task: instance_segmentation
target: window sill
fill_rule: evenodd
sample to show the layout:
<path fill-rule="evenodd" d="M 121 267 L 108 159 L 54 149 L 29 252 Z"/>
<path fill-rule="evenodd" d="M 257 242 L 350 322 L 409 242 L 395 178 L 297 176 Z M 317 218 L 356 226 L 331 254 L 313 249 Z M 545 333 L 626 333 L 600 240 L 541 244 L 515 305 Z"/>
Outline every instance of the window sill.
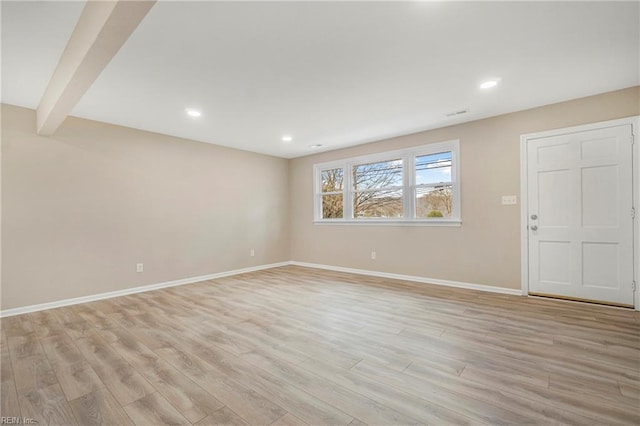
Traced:
<path fill-rule="evenodd" d="M 378 220 L 374 219 L 356 220 L 342 220 L 336 219 L 334 220 L 316 220 L 312 223 L 316 225 L 330 225 L 347 226 L 351 225 L 360 226 L 419 226 L 452 227 L 460 227 L 463 221 L 454 219 L 440 220 Z"/>

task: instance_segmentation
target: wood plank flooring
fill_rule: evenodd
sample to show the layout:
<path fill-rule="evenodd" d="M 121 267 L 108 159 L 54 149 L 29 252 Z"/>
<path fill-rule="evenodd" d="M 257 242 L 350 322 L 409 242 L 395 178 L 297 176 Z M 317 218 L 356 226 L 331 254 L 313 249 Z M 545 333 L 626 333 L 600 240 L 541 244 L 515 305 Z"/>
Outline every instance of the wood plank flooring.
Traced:
<path fill-rule="evenodd" d="M 284 425 L 535 424 L 572 424 L 587 425 L 640 424 L 640 312 L 559 301 L 485 293 L 290 266 L 194 284 L 1 319 L 1 416 L 31 417 L 41 425 Z"/>

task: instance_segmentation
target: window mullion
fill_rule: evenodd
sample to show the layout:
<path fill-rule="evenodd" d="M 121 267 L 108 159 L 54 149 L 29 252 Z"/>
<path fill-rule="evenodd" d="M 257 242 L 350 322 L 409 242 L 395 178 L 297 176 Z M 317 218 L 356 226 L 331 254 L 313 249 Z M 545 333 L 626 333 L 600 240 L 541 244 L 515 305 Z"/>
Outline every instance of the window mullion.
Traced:
<path fill-rule="evenodd" d="M 344 182 L 343 209 L 343 216 L 345 220 L 353 220 L 353 194 L 352 169 L 353 165 L 348 161 L 344 166 L 344 170 L 343 174 L 344 178 Z"/>
<path fill-rule="evenodd" d="M 446 181 L 448 182 L 429 183 L 425 184 L 414 185 L 415 188 L 434 188 L 444 186 L 450 186 L 455 184 L 455 183 L 451 181 Z"/>
<path fill-rule="evenodd" d="M 393 191 L 402 191 L 405 189 L 404 184 L 403 186 L 399 186 L 385 187 L 380 188 L 366 189 L 354 190 L 354 193 L 376 192 Z"/>
<path fill-rule="evenodd" d="M 413 155 L 407 154 L 403 157 L 404 170 L 403 177 L 403 216 L 404 220 L 411 220 L 415 217 L 414 210 L 414 200 L 415 196 L 414 191 L 414 184 L 415 178 L 414 167 L 415 161 Z"/>

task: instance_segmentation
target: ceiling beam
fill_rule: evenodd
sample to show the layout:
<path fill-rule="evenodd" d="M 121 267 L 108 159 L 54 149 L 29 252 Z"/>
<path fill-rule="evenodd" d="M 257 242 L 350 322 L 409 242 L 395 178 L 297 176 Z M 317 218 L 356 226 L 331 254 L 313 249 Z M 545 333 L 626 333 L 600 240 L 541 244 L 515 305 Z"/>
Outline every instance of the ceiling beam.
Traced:
<path fill-rule="evenodd" d="M 132 1 L 128 0 L 100 1 L 89 0 L 86 4 L 37 109 L 37 132 L 41 135 L 50 136 L 55 132 L 96 79 L 126 41 L 156 2 L 155 0 Z"/>

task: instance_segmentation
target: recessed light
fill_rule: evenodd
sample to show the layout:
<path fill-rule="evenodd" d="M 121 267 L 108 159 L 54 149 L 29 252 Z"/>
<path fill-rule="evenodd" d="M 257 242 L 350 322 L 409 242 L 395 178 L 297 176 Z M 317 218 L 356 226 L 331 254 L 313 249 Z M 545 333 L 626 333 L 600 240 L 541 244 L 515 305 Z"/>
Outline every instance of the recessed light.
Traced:
<path fill-rule="evenodd" d="M 495 87 L 498 83 L 498 80 L 489 80 L 480 84 L 480 88 L 483 89 L 487 89 Z"/>
<path fill-rule="evenodd" d="M 201 116 L 201 111 L 195 109 L 189 108 L 188 108 L 185 110 L 187 115 L 193 118 L 197 118 Z"/>
<path fill-rule="evenodd" d="M 282 137 L 282 141 L 285 142 L 289 142 L 293 141 L 293 137 L 288 135 L 286 135 Z"/>
<path fill-rule="evenodd" d="M 315 145 L 311 145 L 310 148 L 314 149 L 319 148 L 323 146 L 322 144 L 313 144 Z"/>

